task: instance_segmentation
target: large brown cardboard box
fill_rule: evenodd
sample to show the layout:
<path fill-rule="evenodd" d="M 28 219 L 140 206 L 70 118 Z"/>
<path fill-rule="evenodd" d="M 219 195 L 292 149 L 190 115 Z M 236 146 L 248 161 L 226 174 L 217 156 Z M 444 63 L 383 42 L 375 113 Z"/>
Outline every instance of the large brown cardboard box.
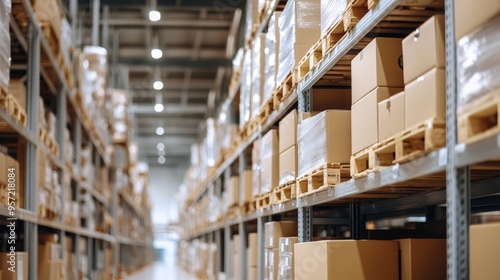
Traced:
<path fill-rule="evenodd" d="M 280 222 L 271 222 L 265 223 L 265 240 L 264 245 L 265 243 L 265 248 L 274 248 L 278 249 L 279 245 L 279 237 L 288 237 L 297 236 L 298 231 L 298 227 L 297 222 L 293 221 L 282 221 Z"/>
<path fill-rule="evenodd" d="M 242 175 L 240 173 L 240 181 L 242 193 L 241 191 L 240 196 L 240 206 L 242 206 L 246 203 L 247 203 L 251 201 L 253 196 L 252 195 L 253 188 L 252 184 L 253 174 L 252 170 L 245 170 Z"/>
<path fill-rule="evenodd" d="M 240 235 L 238 234 L 234 235 L 233 236 L 232 244 L 233 252 L 234 253 L 239 253 L 240 251 Z"/>
<path fill-rule="evenodd" d="M 5 165 L 8 169 L 13 168 L 14 170 L 15 178 L 14 187 L 15 199 L 15 203 L 16 207 L 20 207 L 24 205 L 24 188 L 23 181 L 21 177 L 21 172 L 19 162 L 13 158 L 7 155 L 5 157 L 5 161 L 6 165 Z M 7 180 L 11 172 L 7 170 Z M 8 188 L 8 183 L 7 186 Z M 8 200 L 8 195 L 7 198 Z"/>
<path fill-rule="evenodd" d="M 9 81 L 9 85 L 8 92 L 14 96 L 15 98 L 19 103 L 22 108 L 26 110 L 26 106 L 27 90 L 23 80 L 17 79 L 10 79 Z"/>
<path fill-rule="evenodd" d="M 297 173 L 298 160 L 297 159 L 297 147 L 298 146 L 294 145 L 285 151 L 280 154 L 279 159 L 279 185 L 286 184 L 286 183 L 295 181 Z"/>
<path fill-rule="evenodd" d="M 247 280 L 257 280 L 258 278 L 258 271 L 257 267 L 247 267 Z"/>
<path fill-rule="evenodd" d="M 7 169 L 5 168 L 0 168 L 0 185 L 4 185 L 6 186 L 8 182 L 7 173 Z M 1 152 L 0 153 L 0 166 L 5 167 L 6 165 L 6 155 Z"/>
<path fill-rule="evenodd" d="M 286 254 L 293 253 L 294 247 L 295 244 L 298 243 L 298 237 L 282 237 L 280 238 L 279 239 L 279 250 L 280 254 L 282 253 Z"/>
<path fill-rule="evenodd" d="M 351 89 L 344 89 L 322 88 L 313 88 L 311 97 L 312 107 L 312 111 L 323 111 L 331 109 L 346 110 L 350 110 L 351 104 Z"/>
<path fill-rule="evenodd" d="M 401 280 L 417 280 L 440 279 L 446 279 L 446 268 L 447 264 L 446 249 L 446 239 L 403 239 L 399 240 L 401 272 Z"/>
<path fill-rule="evenodd" d="M 229 180 L 226 185 L 228 193 L 228 206 L 230 207 L 235 205 L 239 205 L 239 177 L 237 176 L 233 176 L 229 178 Z"/>
<path fill-rule="evenodd" d="M 325 280 L 338 279 L 361 280 L 397 280 L 399 276 L 398 257 L 398 243 L 394 241 L 352 240 L 333 240 L 331 241 L 321 241 L 295 244 L 294 272 L 296 279 L 307 280 Z"/>
<path fill-rule="evenodd" d="M 232 265 L 233 263 L 233 280 L 242 280 L 241 277 L 241 258 L 239 253 L 234 253 L 233 256 Z"/>
<path fill-rule="evenodd" d="M 497 262 L 500 258 L 500 223 L 492 223 L 490 224 L 474 225 L 470 226 L 470 280 L 495 280 L 499 279 L 500 273 L 500 267 Z"/>
<path fill-rule="evenodd" d="M 257 233 L 250 233 L 248 236 L 248 246 L 247 265 L 249 267 L 257 267 L 258 263 L 258 237 Z"/>
<path fill-rule="evenodd" d="M 436 67 L 441 68 L 445 68 L 445 42 L 444 19 L 444 15 L 435 15 L 428 20 L 415 31 L 406 37 L 403 41 L 403 46 L 404 67 L 403 71 L 404 75 L 404 83 L 408 84 L 423 74 Z"/>
<path fill-rule="evenodd" d="M 279 261 L 279 252 L 278 248 L 266 248 L 265 251 L 265 255 L 266 253 L 267 257 L 265 257 L 265 269 L 266 267 L 268 272 L 267 275 L 268 277 L 265 279 L 276 280 L 277 280 L 278 275 Z"/>
<path fill-rule="evenodd" d="M 457 40 L 467 35 L 487 22 L 496 16 L 500 13 L 500 1 L 496 0 L 479 0 L 475 1 L 465 0 L 455 0 L 454 6 L 455 14 L 455 36 L 456 40 Z"/>
<path fill-rule="evenodd" d="M 445 119 L 446 117 L 446 102 L 445 69 L 434 68 L 406 86 L 405 89 L 405 130 L 434 117 Z"/>
<path fill-rule="evenodd" d="M 378 107 L 378 140 L 382 141 L 404 130 L 404 121 L 405 95 L 404 91 L 392 96 L 385 100 L 379 102 Z"/>
<path fill-rule="evenodd" d="M 61 258 L 62 257 L 61 246 L 60 244 L 56 243 L 43 243 L 38 245 L 38 260 L 41 261 L 48 261 L 57 260 Z"/>
<path fill-rule="evenodd" d="M 15 252 L 15 272 L 9 271 L 9 267 L 12 266 L 7 262 L 10 261 L 10 256 L 8 256 L 8 252 L 2 252 L 0 255 L 0 268 L 2 276 L 2 280 L 28 280 L 28 270 L 29 266 L 28 257 L 28 252 Z"/>
<path fill-rule="evenodd" d="M 351 139 L 351 112 L 346 110 L 327 110 L 305 120 L 299 125 L 298 132 L 298 173 L 297 177 L 300 177 L 315 169 L 328 163 L 336 162 L 341 163 L 346 163 L 350 161 Z"/>
<path fill-rule="evenodd" d="M 352 83 L 352 104 L 354 104 L 364 96 L 378 87 L 404 87 L 402 63 L 402 40 L 393 38 L 375 38 L 351 61 Z"/>
<path fill-rule="evenodd" d="M 285 117 L 280 121 L 279 126 L 279 154 L 285 151 L 291 147 L 297 144 L 297 127 L 298 123 L 297 116 L 297 110 L 294 109 Z"/>
<path fill-rule="evenodd" d="M 378 87 L 358 101 L 352 106 L 351 115 L 351 136 L 352 142 L 351 146 L 352 150 L 352 155 L 378 142 L 378 103 L 390 97 L 390 96 L 401 92 L 402 88 L 396 88 Z"/>
<path fill-rule="evenodd" d="M 55 280 L 62 280 L 62 274 L 63 260 L 52 260 L 50 261 L 45 261 L 39 262 L 38 267 L 38 279 Z"/>

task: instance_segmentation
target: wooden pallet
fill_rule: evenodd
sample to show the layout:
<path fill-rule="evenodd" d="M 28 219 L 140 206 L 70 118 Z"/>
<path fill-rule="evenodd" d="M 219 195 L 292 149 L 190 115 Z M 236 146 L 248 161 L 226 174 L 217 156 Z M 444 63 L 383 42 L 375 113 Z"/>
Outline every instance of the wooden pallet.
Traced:
<path fill-rule="evenodd" d="M 265 123 L 274 109 L 274 97 L 272 96 L 269 98 L 264 102 L 262 104 L 258 118 L 258 123 L 261 125 Z"/>
<path fill-rule="evenodd" d="M 227 212 L 227 216 L 231 218 L 241 215 L 241 210 L 239 206 L 237 205 L 235 206 L 233 206 L 229 208 Z"/>
<path fill-rule="evenodd" d="M 319 62 L 323 57 L 323 41 L 322 43 L 323 38 L 321 38 L 317 43 L 312 46 L 312 47 L 306 54 L 299 63 L 297 69 L 297 73 L 298 81 L 299 81 L 305 78 Z"/>
<path fill-rule="evenodd" d="M 27 115 L 25 110 L 20 104 L 18 100 L 11 94 L 7 94 L 7 104 L 9 113 L 23 126 L 26 127 L 27 123 Z"/>
<path fill-rule="evenodd" d="M 348 4 L 349 8 L 351 6 L 359 7 L 360 6 L 367 6 L 367 0 L 350 0 L 350 2 Z"/>
<path fill-rule="evenodd" d="M 344 32 L 347 32 L 353 28 L 368 11 L 368 8 L 365 6 L 349 6 L 344 13 L 342 17 L 343 22 L 343 26 Z"/>
<path fill-rule="evenodd" d="M 229 86 L 229 92 L 233 92 L 238 84 L 240 80 L 241 76 L 242 67 L 240 67 L 237 71 L 232 74 L 231 80 Z"/>
<path fill-rule="evenodd" d="M 395 154 L 395 158 L 394 163 L 403 163 L 426 155 L 433 151 L 443 147 L 446 145 L 446 124 L 445 120 L 438 118 L 433 118 L 404 131 L 396 137 Z"/>
<path fill-rule="evenodd" d="M 373 170 L 374 166 L 374 158 L 373 147 L 371 146 L 351 156 L 350 161 L 350 173 L 351 177 L 356 178 L 362 177 L 366 176 L 369 172 Z"/>
<path fill-rule="evenodd" d="M 329 28 L 322 40 L 322 53 L 323 57 L 327 55 L 342 39 L 345 35 L 345 32 L 343 26 L 343 19 L 340 19 Z"/>
<path fill-rule="evenodd" d="M 265 18 L 269 8 L 269 4 L 270 4 L 267 0 L 264 4 L 264 6 L 260 12 L 259 11 L 258 20 L 259 24 L 262 24 Z"/>
<path fill-rule="evenodd" d="M 423 7 L 428 6 L 438 1 L 432 0 L 403 0 L 399 5 L 399 6 L 414 7 Z M 368 9 L 372 9 L 378 4 L 379 0 L 368 0 L 367 3 L 367 5 Z"/>
<path fill-rule="evenodd" d="M 327 187 L 336 185 L 340 183 L 349 179 L 349 164 L 339 163 L 328 163 L 297 179 L 296 192 L 297 198 L 305 195 L 311 193 L 318 191 Z"/>
<path fill-rule="evenodd" d="M 281 185 L 273 190 L 273 204 L 276 204 L 285 202 L 292 199 L 296 198 L 296 181 L 292 181 L 285 184 Z"/>
<path fill-rule="evenodd" d="M 297 69 L 295 69 L 287 75 L 284 81 L 273 93 L 273 109 L 278 109 L 280 104 L 291 94 L 296 87 L 298 82 L 297 77 Z"/>
<path fill-rule="evenodd" d="M 500 134 L 500 124 L 499 120 L 500 100 L 499 94 L 500 90 L 497 90 L 484 97 L 480 102 L 467 106 L 457 114 L 457 122 L 458 142 L 471 143 L 490 137 L 493 135 Z"/>
<path fill-rule="evenodd" d="M 273 191 L 270 192 L 256 196 L 255 200 L 257 209 L 261 209 L 266 208 L 272 205 L 273 203 L 272 199 L 273 197 Z"/>
<path fill-rule="evenodd" d="M 8 111 L 8 95 L 7 91 L 0 87 L 0 108 L 4 109 Z"/>

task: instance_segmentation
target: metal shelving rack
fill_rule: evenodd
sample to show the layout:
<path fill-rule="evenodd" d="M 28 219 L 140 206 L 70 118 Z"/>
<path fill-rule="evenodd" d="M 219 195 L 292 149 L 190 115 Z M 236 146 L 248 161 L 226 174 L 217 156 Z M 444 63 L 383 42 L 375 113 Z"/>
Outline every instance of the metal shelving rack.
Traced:
<path fill-rule="evenodd" d="M 372 215 L 397 212 L 439 205 L 447 205 L 448 279 L 468 279 L 469 275 L 469 220 L 471 199 L 500 194 L 499 176 L 486 180 L 473 180 L 482 179 L 480 175 L 476 177 L 471 166 L 500 157 L 500 136 L 496 135 L 472 144 L 457 144 L 456 135 L 456 93 L 457 89 L 454 23 L 454 0 L 444 0 L 446 31 L 446 59 L 447 135 L 447 146 L 416 160 L 402 164 L 397 164 L 392 167 L 356 180 L 352 179 L 339 185 L 252 213 L 224 220 L 199 231 L 181 236 L 185 241 L 205 237 L 214 232 L 219 233 L 224 230 L 225 242 L 230 242 L 231 227 L 238 226 L 239 234 L 246 233 L 245 223 L 256 221 L 259 240 L 259 280 L 264 279 L 263 262 L 264 223 L 280 214 L 297 210 L 300 242 L 310 241 L 314 222 L 313 207 L 329 203 L 344 202 L 350 198 L 350 216 L 352 237 L 359 238 L 361 215 Z M 310 91 L 315 84 L 403 1 L 401 0 L 380 0 L 378 4 L 366 14 L 352 30 L 348 32 L 342 41 L 334 47 L 304 79 L 298 83 L 297 90 L 286 99 L 278 110 L 274 111 L 266 122 L 238 148 L 236 152 L 225 161 L 208 180 L 207 184 L 195 195 L 191 203 L 199 200 L 206 192 L 209 185 L 217 181 L 239 158 L 241 163 L 245 152 L 255 140 L 259 138 L 281 119 L 291 107 L 297 105 L 300 113 L 312 110 Z M 440 180 L 436 181 L 436 188 L 429 191 L 404 195 L 390 199 L 379 199 L 364 205 L 355 199 L 366 193 L 393 188 L 397 189 L 398 185 L 414 183 L 420 179 L 437 174 Z M 231 252 L 225 252 L 225 273 L 231 275 Z M 278 5 L 275 0 L 263 24 Z M 246 247 L 245 238 L 241 238 L 241 248 Z M 228 94 L 232 101 L 238 91 Z M 240 261 L 245 264 L 243 257 Z"/>
<path fill-rule="evenodd" d="M 29 279 L 37 280 L 38 244 L 38 238 L 41 226 L 46 231 L 58 234 L 62 250 L 62 259 L 66 258 L 66 251 L 64 237 L 70 235 L 73 240 L 76 263 L 79 264 L 80 238 L 85 239 L 88 262 L 87 277 L 92 277 L 91 272 L 96 268 L 102 268 L 102 258 L 103 254 L 100 250 L 109 246 L 114 248 L 114 263 L 113 274 L 117 276 L 120 252 L 120 247 L 124 244 L 132 248 L 138 248 L 150 253 L 145 253 L 147 259 L 152 260 L 153 253 L 151 237 L 140 240 L 124 237 L 117 237 L 116 212 L 118 198 L 117 192 L 118 186 L 110 185 L 112 197 L 111 202 L 91 186 L 84 187 L 84 183 L 77 177 L 71 176 L 76 188 L 76 201 L 80 202 L 80 193 L 84 190 L 90 193 L 93 200 L 103 206 L 106 212 L 110 212 L 115 221 L 110 233 L 102 233 L 90 228 L 67 225 L 64 220 L 64 207 L 62 207 L 60 215 L 57 219 L 50 220 L 37 216 L 37 149 L 43 149 L 50 160 L 57 169 L 61 178 L 70 173 L 69 167 L 65 166 L 64 143 L 64 132 L 66 128 L 70 111 L 76 115 L 76 120 L 72 122 L 73 129 L 70 133 L 74 136 L 74 151 L 75 157 L 73 163 L 79 166 L 82 143 L 84 136 L 91 148 L 93 163 L 104 168 L 109 172 L 112 168 L 110 160 L 96 137 L 82 121 L 82 115 L 77 106 L 71 91 L 75 91 L 73 85 L 68 85 L 60 67 L 39 24 L 29 0 L 22 0 L 22 5 L 27 16 L 28 29 L 21 29 L 15 19 L 11 16 L 10 25 L 13 35 L 27 56 L 27 127 L 23 127 L 5 109 L 0 109 L 0 119 L 13 129 L 15 134 L 26 142 L 26 149 L 25 166 L 20 166 L 25 170 L 24 183 L 24 209 L 16 209 L 15 215 L 19 222 L 24 223 L 24 250 L 29 253 Z M 56 116 L 58 121 L 56 140 L 61 151 L 58 158 L 51 154 L 38 139 L 38 99 L 40 95 L 41 78 L 52 94 L 50 98 L 54 100 Z M 77 25 L 78 0 L 69 0 L 73 30 Z M 56 75 L 51 79 L 46 68 L 41 66 L 42 56 L 48 59 L 52 68 Z M 144 219 L 146 215 L 127 200 L 126 203 Z M 7 207 L 0 206 L 0 216 L 5 217 L 10 216 Z M 60 196 L 62 204 L 64 200 L 64 187 Z"/>

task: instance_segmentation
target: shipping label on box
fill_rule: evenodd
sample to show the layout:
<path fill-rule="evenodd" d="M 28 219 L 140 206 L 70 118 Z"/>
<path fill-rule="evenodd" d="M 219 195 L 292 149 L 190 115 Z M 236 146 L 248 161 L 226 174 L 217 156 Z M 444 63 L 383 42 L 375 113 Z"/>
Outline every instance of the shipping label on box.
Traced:
<path fill-rule="evenodd" d="M 404 74 L 404 83 L 408 84 L 423 74 L 436 67 L 441 68 L 445 68 L 445 44 L 444 21 L 444 15 L 435 15 L 428 20 L 415 31 L 406 37 L 403 41 Z"/>
<path fill-rule="evenodd" d="M 366 46 L 351 62 L 352 84 L 352 104 L 354 104 L 364 96 L 372 91 L 377 87 L 404 87 L 403 74 L 402 45 L 402 40 L 394 38 L 376 38 Z"/>

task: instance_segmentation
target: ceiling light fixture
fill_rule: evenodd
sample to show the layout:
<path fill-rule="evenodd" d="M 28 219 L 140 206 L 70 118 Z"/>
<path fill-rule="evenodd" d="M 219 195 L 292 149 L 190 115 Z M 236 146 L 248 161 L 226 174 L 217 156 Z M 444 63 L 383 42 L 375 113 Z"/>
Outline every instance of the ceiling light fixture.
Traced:
<path fill-rule="evenodd" d="M 158 163 L 163 164 L 166 162 L 166 158 L 163 156 L 159 156 L 158 159 Z"/>
<path fill-rule="evenodd" d="M 158 143 L 157 145 L 157 149 L 160 151 L 165 149 L 165 145 L 162 143 Z"/>
<path fill-rule="evenodd" d="M 159 11 L 155 10 L 151 10 L 149 13 L 149 17 L 150 21 L 155 22 L 160 20 L 161 18 L 161 13 Z"/>
<path fill-rule="evenodd" d="M 163 127 L 157 127 L 156 130 L 156 134 L 160 136 L 164 134 L 164 132 L 165 132 Z"/>
<path fill-rule="evenodd" d="M 151 54 L 152 58 L 157 59 L 161 58 L 163 55 L 163 54 L 162 50 L 161 50 L 157 48 L 153 48 L 151 51 Z"/>
<path fill-rule="evenodd" d="M 154 110 L 157 112 L 162 112 L 164 109 L 164 105 L 161 103 L 163 103 L 162 98 L 162 94 L 160 93 L 159 92 L 156 96 L 156 103 L 154 107 Z"/>
<path fill-rule="evenodd" d="M 153 88 L 156 90 L 162 90 L 164 86 L 163 82 L 157 80 L 157 82 L 156 80 L 153 84 Z"/>

